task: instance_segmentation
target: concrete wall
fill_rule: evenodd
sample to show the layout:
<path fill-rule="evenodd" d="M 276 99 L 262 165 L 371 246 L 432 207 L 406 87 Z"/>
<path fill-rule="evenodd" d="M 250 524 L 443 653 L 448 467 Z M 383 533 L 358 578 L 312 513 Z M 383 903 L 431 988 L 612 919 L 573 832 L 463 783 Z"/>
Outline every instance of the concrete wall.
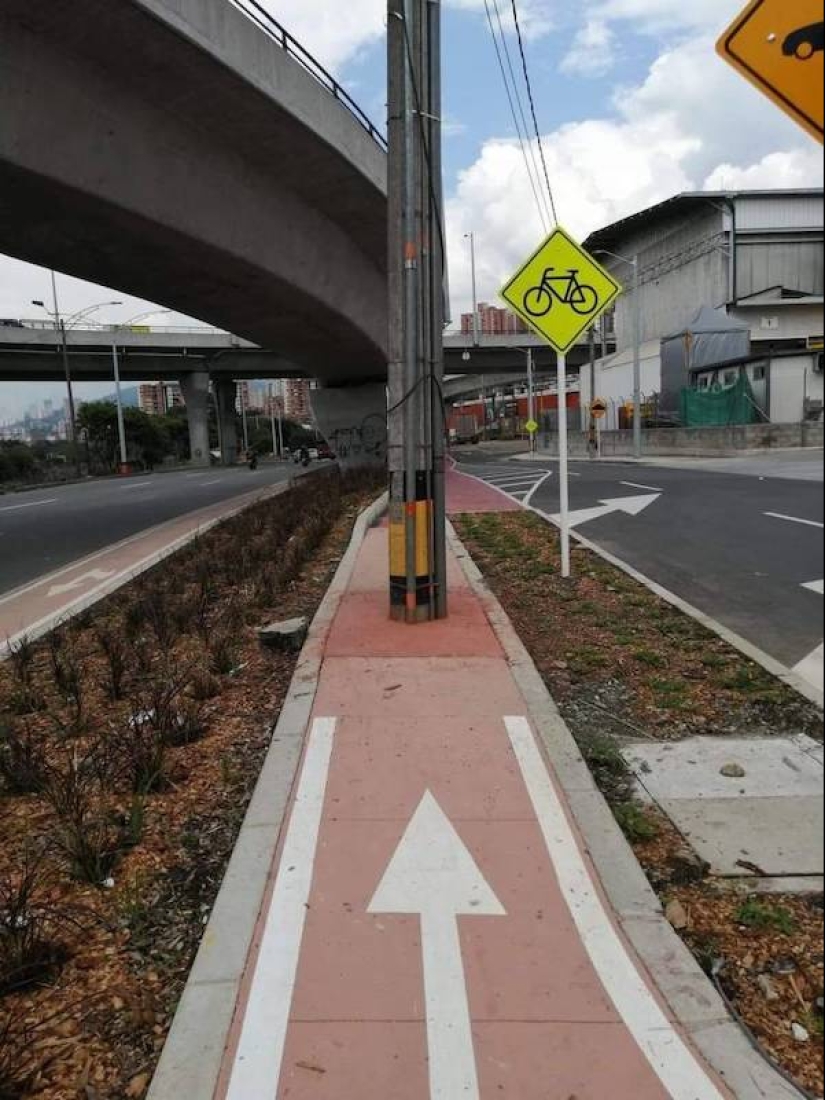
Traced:
<path fill-rule="evenodd" d="M 790 423 L 723 427 L 663 429 L 647 430 L 643 432 L 643 454 L 649 456 L 666 455 L 723 456 L 743 451 L 775 448 L 822 447 L 825 442 L 825 424 Z M 617 456 L 631 456 L 633 452 L 633 431 L 603 431 L 601 435 L 602 455 L 606 457 Z M 588 437 L 584 432 L 569 435 L 569 454 L 582 458 L 588 454 Z M 543 449 L 552 454 L 558 454 L 558 439 L 551 437 L 543 442 Z"/>
<path fill-rule="evenodd" d="M 387 397 L 386 386 L 378 384 L 348 387 L 321 388 L 311 391 L 310 398 L 314 418 L 319 430 L 334 452 L 342 469 L 368 466 L 385 467 L 387 462 Z"/>
<path fill-rule="evenodd" d="M 804 419 L 805 400 L 823 402 L 823 374 L 814 370 L 815 357 L 811 354 L 775 360 L 770 364 L 769 389 L 769 411 L 772 422 L 779 425 Z"/>

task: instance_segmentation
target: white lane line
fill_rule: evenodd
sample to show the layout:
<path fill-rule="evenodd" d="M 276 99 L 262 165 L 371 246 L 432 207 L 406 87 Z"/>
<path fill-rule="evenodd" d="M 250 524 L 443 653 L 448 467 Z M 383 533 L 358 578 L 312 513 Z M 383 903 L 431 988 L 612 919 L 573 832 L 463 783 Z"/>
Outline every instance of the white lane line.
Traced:
<path fill-rule="evenodd" d="M 808 582 L 803 584 L 802 587 L 821 595 L 825 595 L 825 580 L 818 580 L 816 581 Z"/>
<path fill-rule="evenodd" d="M 42 506 L 55 503 L 57 502 L 57 498 L 51 498 L 51 499 L 10 506 L 0 507 L 0 513 L 10 512 Z"/>
<path fill-rule="evenodd" d="M 535 484 L 525 498 L 523 502 L 526 507 L 530 507 L 533 498 L 539 490 L 553 475 L 553 471 L 551 470 Z"/>
<path fill-rule="evenodd" d="M 823 643 L 795 666 L 792 671 L 820 691 L 825 690 L 825 643 Z"/>
<path fill-rule="evenodd" d="M 621 481 L 620 484 L 629 487 L 660 493 L 665 491 L 664 489 L 647 485 L 625 481 Z"/>
<path fill-rule="evenodd" d="M 122 486 L 124 491 L 147 488 L 155 483 L 152 480 L 148 481 L 132 483 Z"/>
<path fill-rule="evenodd" d="M 275 1100 L 278 1091 L 283 1055 L 312 880 L 336 724 L 336 718 L 316 718 L 311 726 L 304 763 L 291 815 L 246 1006 L 238 1045 L 225 1100 Z"/>
<path fill-rule="evenodd" d="M 566 903 L 590 959 L 618 1013 L 672 1100 L 722 1100 L 722 1095 L 670 1022 L 636 968 L 607 914 L 589 873 L 527 720 L 523 717 L 505 717 L 504 722 Z"/>
<path fill-rule="evenodd" d="M 825 525 L 821 522 L 800 518 L 773 512 L 764 512 L 766 516 L 800 524 L 814 527 L 822 529 Z"/>
<path fill-rule="evenodd" d="M 210 486 L 218 484 L 226 480 L 227 479 L 222 477 L 203 482 L 202 487 Z"/>

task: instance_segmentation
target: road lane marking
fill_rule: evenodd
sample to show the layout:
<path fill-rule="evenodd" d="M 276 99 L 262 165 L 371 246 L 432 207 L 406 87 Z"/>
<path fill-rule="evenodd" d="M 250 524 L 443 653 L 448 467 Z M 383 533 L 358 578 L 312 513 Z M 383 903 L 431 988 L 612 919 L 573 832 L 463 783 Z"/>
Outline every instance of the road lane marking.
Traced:
<path fill-rule="evenodd" d="M 277 1093 L 314 868 L 336 724 L 336 718 L 316 718 L 311 725 L 304 763 L 292 810 L 271 900 L 267 914 L 225 1100 L 275 1100 Z"/>
<path fill-rule="evenodd" d="M 820 580 L 804 583 L 802 587 L 821 595 L 825 595 L 825 580 Z"/>
<path fill-rule="evenodd" d="M 218 484 L 226 480 L 224 476 L 219 478 L 214 479 L 202 483 L 202 487 L 210 486 Z"/>
<path fill-rule="evenodd" d="M 552 476 L 554 471 L 550 470 L 536 483 L 524 499 L 523 504 L 524 502 L 525 507 L 530 507 L 533 498 L 537 493 Z"/>
<path fill-rule="evenodd" d="M 149 481 L 138 482 L 127 484 L 122 487 L 124 491 L 129 490 L 140 489 L 145 488 L 154 484 L 150 479 Z"/>
<path fill-rule="evenodd" d="M 673 1100 L 722 1100 L 722 1095 L 670 1022 L 636 968 L 608 915 L 593 882 L 526 718 L 517 716 L 504 718 L 504 722 L 564 898 L 588 955 L 616 1009 L 643 1054 Z"/>
<path fill-rule="evenodd" d="M 52 586 L 48 591 L 47 598 L 51 598 L 58 595 L 62 595 L 81 587 L 90 581 L 94 581 L 101 582 L 107 580 L 115 575 L 115 570 L 108 570 L 94 569 L 83 574 L 71 581 L 61 584 Z"/>
<path fill-rule="evenodd" d="M 822 529 L 825 525 L 821 522 L 806 519 L 773 512 L 764 512 L 766 516 L 800 524 L 814 527 Z"/>
<path fill-rule="evenodd" d="M 57 503 L 57 498 L 52 498 L 50 499 L 9 506 L 0 507 L 0 513 L 9 512 L 43 506 L 50 504 Z"/>
<path fill-rule="evenodd" d="M 402 838 L 367 911 L 375 915 L 420 915 L 429 1060 L 430 1100 L 479 1100 L 479 1087 L 466 980 L 458 924 L 458 917 L 506 916 L 505 910 L 484 877 L 467 848 L 431 792 L 427 790 Z"/>
<path fill-rule="evenodd" d="M 636 488 L 652 492 L 663 493 L 664 489 L 647 485 L 625 481 L 621 481 L 620 484 L 627 487 Z"/>
<path fill-rule="evenodd" d="M 571 512 L 568 519 L 569 526 L 572 528 L 616 512 L 622 512 L 634 516 L 638 515 L 653 503 L 660 499 L 661 494 L 649 494 L 649 495 L 602 499 L 599 505 L 589 508 Z M 556 514 L 550 518 L 558 526 L 561 522 L 561 514 Z"/>

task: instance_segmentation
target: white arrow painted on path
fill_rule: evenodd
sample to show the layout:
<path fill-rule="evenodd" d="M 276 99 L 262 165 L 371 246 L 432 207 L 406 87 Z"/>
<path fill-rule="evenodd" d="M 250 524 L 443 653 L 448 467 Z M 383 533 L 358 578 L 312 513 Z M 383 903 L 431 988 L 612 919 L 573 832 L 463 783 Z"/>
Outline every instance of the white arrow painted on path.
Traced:
<path fill-rule="evenodd" d="M 430 1100 L 479 1100 L 479 1089 L 466 982 L 458 925 L 458 916 L 506 916 L 505 910 L 484 878 L 469 851 L 429 790 L 410 822 L 369 907 L 370 914 L 420 915 L 429 1057 Z"/>
<path fill-rule="evenodd" d="M 571 528 L 616 512 L 623 512 L 630 515 L 637 515 L 661 497 L 661 493 L 640 495 L 618 498 L 612 498 L 601 500 L 600 505 L 591 508 L 574 511 L 569 514 L 568 523 Z M 554 523 L 561 524 L 561 517 L 559 513 L 551 517 Z"/>
<path fill-rule="evenodd" d="M 816 581 L 808 582 L 803 584 L 802 587 L 821 595 L 825 595 L 825 580 L 818 580 Z"/>
<path fill-rule="evenodd" d="M 86 587 L 90 581 L 101 582 L 106 580 L 113 576 L 116 571 L 110 570 L 102 570 L 98 569 L 89 571 L 69 582 L 51 587 L 48 592 L 49 598 L 70 592 L 82 587 Z"/>

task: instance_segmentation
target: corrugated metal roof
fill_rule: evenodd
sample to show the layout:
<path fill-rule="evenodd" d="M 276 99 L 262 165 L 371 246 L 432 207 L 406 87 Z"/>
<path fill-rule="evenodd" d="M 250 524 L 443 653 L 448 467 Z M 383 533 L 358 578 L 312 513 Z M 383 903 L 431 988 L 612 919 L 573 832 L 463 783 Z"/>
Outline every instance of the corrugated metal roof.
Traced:
<path fill-rule="evenodd" d="M 742 200 L 753 201 L 756 209 L 760 203 L 764 204 L 764 209 L 777 207 L 779 200 L 787 200 L 785 217 L 791 217 L 790 209 L 798 205 L 797 200 L 809 200 L 814 208 L 814 204 L 819 203 L 819 220 L 809 223 L 808 227 L 822 226 L 821 206 L 825 192 L 820 188 L 803 189 L 723 191 L 687 192 L 679 194 L 600 229 L 595 231 L 584 241 L 584 247 L 591 252 L 600 248 L 608 248 L 636 227 L 643 224 L 649 226 L 659 220 L 671 216 L 681 207 L 685 212 L 702 205 L 736 202 L 738 208 Z M 781 223 L 769 228 L 781 228 L 790 227 Z M 800 228 L 799 222 L 794 222 L 793 227 Z"/>

